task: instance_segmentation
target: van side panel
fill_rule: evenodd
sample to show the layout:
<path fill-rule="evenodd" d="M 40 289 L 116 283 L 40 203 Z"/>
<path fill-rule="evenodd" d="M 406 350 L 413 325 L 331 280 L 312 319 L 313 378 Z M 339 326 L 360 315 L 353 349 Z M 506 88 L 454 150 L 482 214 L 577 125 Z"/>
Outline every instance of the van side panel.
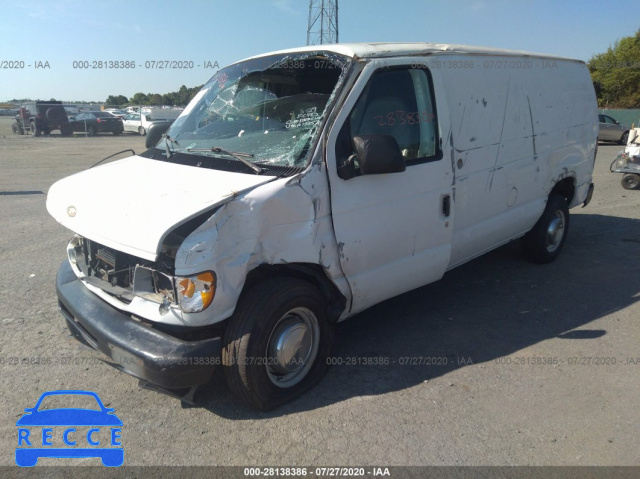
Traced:
<path fill-rule="evenodd" d="M 522 235 L 532 228 L 544 209 L 547 197 L 557 182 L 567 177 L 573 178 L 576 193 L 572 199 L 571 207 L 584 201 L 591 178 L 597 131 L 597 111 L 594 91 L 586 66 L 580 62 L 521 57 L 474 56 L 473 67 L 460 70 L 443 69 L 442 74 L 450 111 L 452 137 L 454 146 L 456 219 L 454 229 L 450 269 L 483 253 Z M 461 60 L 461 55 L 442 56 L 442 62 Z"/>

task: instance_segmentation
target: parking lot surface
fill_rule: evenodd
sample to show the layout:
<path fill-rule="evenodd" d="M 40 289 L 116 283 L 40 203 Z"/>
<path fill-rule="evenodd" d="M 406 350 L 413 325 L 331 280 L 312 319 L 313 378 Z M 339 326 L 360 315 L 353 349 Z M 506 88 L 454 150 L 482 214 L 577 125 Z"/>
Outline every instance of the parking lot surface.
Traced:
<path fill-rule="evenodd" d="M 0 413 L 0 465 L 13 466 L 18 419 L 45 391 L 67 389 L 94 391 L 121 418 L 125 465 L 567 465 L 640 465 L 640 410 L 637 406 L 640 390 L 640 191 L 625 191 L 608 166 L 622 146 L 600 144 L 594 171 L 595 193 L 590 206 L 571 210 L 570 233 L 562 255 L 554 264 L 539 266 L 524 261 L 516 241 L 447 273 L 441 281 L 388 300 L 339 325 L 331 368 L 319 385 L 290 404 L 268 413 L 250 411 L 232 398 L 220 373 L 197 393 L 197 407 L 138 387 L 135 379 L 98 361 L 71 340 L 57 307 L 54 280 L 71 233 L 50 218 L 45 207 L 47 189 L 59 179 L 79 171 L 120 150 L 144 151 L 144 138 L 131 134 L 73 138 L 17 136 L 10 133 L 11 118 L 0 117 L 0 328 L 0 369 L 3 382 Z M 116 184 L 94 184 L 95 201 L 108 201 L 112 196 L 129 194 Z M 99 465 L 99 458 L 85 459 L 41 459 L 42 464 Z"/>

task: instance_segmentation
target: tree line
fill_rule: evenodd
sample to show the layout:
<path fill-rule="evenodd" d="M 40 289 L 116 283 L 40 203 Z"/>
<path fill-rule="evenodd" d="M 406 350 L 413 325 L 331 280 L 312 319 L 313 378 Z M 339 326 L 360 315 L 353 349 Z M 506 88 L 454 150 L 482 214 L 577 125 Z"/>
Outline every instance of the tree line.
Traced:
<path fill-rule="evenodd" d="M 148 106 L 160 106 L 164 105 L 173 106 L 186 106 L 202 87 L 202 85 L 190 88 L 182 85 L 178 91 L 164 94 L 152 93 L 146 93 L 139 92 L 128 98 L 123 95 L 109 95 L 105 102 L 105 106 L 141 105 Z"/>
<path fill-rule="evenodd" d="M 633 37 L 625 37 L 615 42 L 606 52 L 594 55 L 587 64 L 593 81 L 599 106 L 609 108 L 640 108 L 640 28 Z"/>

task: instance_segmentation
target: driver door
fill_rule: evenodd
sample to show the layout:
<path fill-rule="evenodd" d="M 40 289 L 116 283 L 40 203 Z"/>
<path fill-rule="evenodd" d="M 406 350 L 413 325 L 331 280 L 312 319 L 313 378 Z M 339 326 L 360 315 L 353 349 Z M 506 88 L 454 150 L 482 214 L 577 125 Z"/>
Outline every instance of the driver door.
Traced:
<path fill-rule="evenodd" d="M 349 95 L 330 132 L 326 151 L 331 190 L 332 215 L 336 239 L 340 250 L 341 265 L 352 292 L 351 315 L 384 300 L 441 278 L 449 265 L 454 216 L 453 189 L 453 173 L 447 143 L 441 141 L 443 128 L 448 132 L 448 117 L 444 96 L 435 96 L 439 86 L 427 68 L 414 68 L 405 60 L 386 61 L 382 68 L 374 61 L 366 66 Z M 352 141 L 355 135 L 389 135 L 396 139 L 407 168 L 403 172 L 365 175 L 359 174 Z M 354 161 L 355 176 L 346 178 L 340 168 L 351 157 Z"/>

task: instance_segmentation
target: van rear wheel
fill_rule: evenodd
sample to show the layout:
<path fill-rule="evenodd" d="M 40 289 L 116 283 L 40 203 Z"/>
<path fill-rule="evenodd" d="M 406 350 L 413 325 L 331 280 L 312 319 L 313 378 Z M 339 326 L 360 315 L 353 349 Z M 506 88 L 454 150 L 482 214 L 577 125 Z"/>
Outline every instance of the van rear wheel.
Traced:
<path fill-rule="evenodd" d="M 548 199 L 544 212 L 536 224 L 522 239 L 522 244 L 523 252 L 526 258 L 534 262 L 542 264 L 549 263 L 556 259 L 563 247 L 569 230 L 569 214 L 567 202 L 565 198 L 558 194 L 551 194 Z"/>
<path fill-rule="evenodd" d="M 271 410 L 295 398 L 316 384 L 325 373 L 333 336 L 333 326 L 327 322 L 325 300 L 316 288 L 308 282 L 292 278 L 280 277 L 259 284 L 242 295 L 225 333 L 222 360 L 225 379 L 232 393 L 253 408 L 264 410 Z"/>

